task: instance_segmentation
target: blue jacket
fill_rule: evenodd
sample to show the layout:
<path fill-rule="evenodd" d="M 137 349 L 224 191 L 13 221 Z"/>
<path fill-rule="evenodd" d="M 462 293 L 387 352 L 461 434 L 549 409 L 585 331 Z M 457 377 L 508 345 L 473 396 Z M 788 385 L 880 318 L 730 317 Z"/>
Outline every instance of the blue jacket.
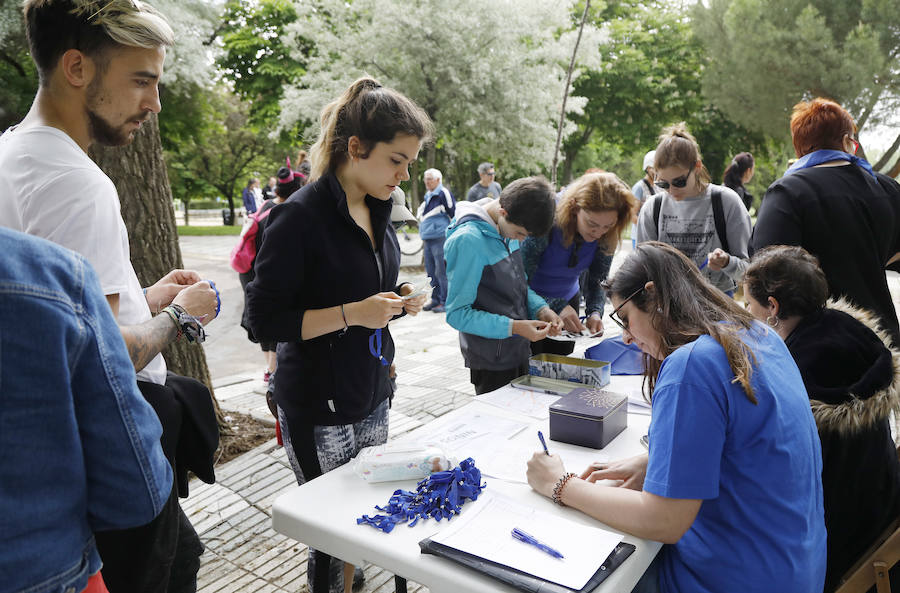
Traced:
<path fill-rule="evenodd" d="M 440 183 L 434 190 L 426 193 L 419 213 L 419 237 L 424 240 L 443 239 L 451 220 L 455 215 L 455 209 L 456 203 L 450 191 Z"/>
<path fill-rule="evenodd" d="M 457 217 L 448 229 L 445 250 L 448 277 L 447 322 L 460 332 L 460 345 L 467 368 L 486 370 L 505 370 L 527 363 L 530 353 L 530 342 L 521 336 L 512 335 L 512 320 L 533 319 L 539 310 L 547 306 L 546 302 L 528 287 L 518 241 L 503 238 L 484 208 L 492 199 L 486 198 L 474 203 L 461 201 L 457 206 Z"/>
<path fill-rule="evenodd" d="M 172 491 L 172 472 L 160 446 L 161 426 L 153 410 L 138 391 L 133 367 L 117 325 L 90 265 L 79 255 L 44 240 L 0 228 L 0 366 L 0 534 L 4 550 L 0 555 L 0 586 L 6 592 L 59 593 L 84 590 L 89 576 L 102 566 L 94 542 L 93 531 L 130 528 L 147 523 L 159 513 Z"/>
<path fill-rule="evenodd" d="M 596 241 L 578 243 L 574 241 L 568 248 L 562 245 L 562 230 L 555 224 L 548 236 L 527 238 L 522 244 L 523 259 L 530 286 L 537 293 L 547 300 L 548 304 L 558 314 L 580 290 L 579 277 L 585 269 L 588 273 L 585 289 L 585 311 L 587 316 L 597 311 L 602 315 L 605 306 L 606 294 L 601 285 L 608 275 L 613 256 L 606 254 Z M 570 267 L 573 251 L 575 255 L 574 266 Z"/>
<path fill-rule="evenodd" d="M 255 213 L 257 209 L 256 201 L 254 193 L 250 189 L 248 186 L 243 189 L 242 196 L 243 204 L 246 211 L 249 214 Z"/>

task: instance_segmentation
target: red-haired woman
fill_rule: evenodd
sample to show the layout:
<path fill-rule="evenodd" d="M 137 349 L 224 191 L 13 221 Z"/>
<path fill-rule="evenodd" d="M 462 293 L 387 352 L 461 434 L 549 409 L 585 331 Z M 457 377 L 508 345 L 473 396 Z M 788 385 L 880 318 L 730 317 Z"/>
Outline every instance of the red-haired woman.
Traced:
<path fill-rule="evenodd" d="M 900 342 L 900 325 L 887 283 L 885 268 L 892 257 L 900 251 L 900 185 L 888 177 L 874 172 L 865 160 L 855 156 L 858 146 L 855 123 L 849 113 L 838 104 L 826 98 L 795 104 L 790 124 L 793 143 L 798 159 L 787 171 L 785 176 L 769 187 L 763 200 L 751 241 L 751 249 L 755 251 L 769 245 L 799 245 L 817 257 L 825 274 L 833 297 L 846 296 L 855 305 L 874 312 L 897 346 Z"/>

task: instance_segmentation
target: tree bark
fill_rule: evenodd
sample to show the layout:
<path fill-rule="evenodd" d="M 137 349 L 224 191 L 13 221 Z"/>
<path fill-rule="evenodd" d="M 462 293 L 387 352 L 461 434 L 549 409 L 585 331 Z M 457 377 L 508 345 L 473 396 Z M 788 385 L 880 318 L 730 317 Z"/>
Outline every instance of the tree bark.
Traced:
<path fill-rule="evenodd" d="M 873 165 L 874 170 L 879 171 L 888 166 L 890 162 L 900 146 L 900 134 L 898 134 L 891 146 L 886 151 L 879 161 Z"/>
<path fill-rule="evenodd" d="M 172 196 L 163 156 L 157 117 L 153 115 L 135 134 L 133 142 L 126 146 L 113 148 L 93 145 L 89 155 L 115 184 L 120 199 L 122 215 L 128 230 L 131 261 L 141 285 L 149 286 L 173 269 L 183 267 L 172 204 Z M 180 340 L 163 349 L 163 355 L 169 369 L 178 374 L 195 378 L 206 384 L 213 393 L 209 372 L 202 346 Z M 221 425 L 222 414 L 213 394 L 213 403 Z"/>

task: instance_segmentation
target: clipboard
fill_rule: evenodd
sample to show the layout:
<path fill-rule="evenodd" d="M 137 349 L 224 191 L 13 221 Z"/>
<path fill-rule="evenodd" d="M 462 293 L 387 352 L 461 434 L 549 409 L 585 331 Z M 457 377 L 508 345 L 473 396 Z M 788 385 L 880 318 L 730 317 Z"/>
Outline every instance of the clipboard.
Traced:
<path fill-rule="evenodd" d="M 449 559 L 476 571 L 501 581 L 521 591 L 528 593 L 588 593 L 597 587 L 635 551 L 636 547 L 632 544 L 620 542 L 582 589 L 577 590 L 544 580 L 538 577 L 450 547 L 427 538 L 419 542 L 421 553 L 431 554 Z"/>

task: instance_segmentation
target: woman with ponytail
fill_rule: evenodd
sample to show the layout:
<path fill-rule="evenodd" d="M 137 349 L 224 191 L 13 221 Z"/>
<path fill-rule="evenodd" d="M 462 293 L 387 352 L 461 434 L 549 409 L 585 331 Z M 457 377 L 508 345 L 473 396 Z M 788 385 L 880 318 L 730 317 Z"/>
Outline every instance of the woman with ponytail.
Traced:
<path fill-rule="evenodd" d="M 822 461 L 818 436 L 801 375 L 782 339 L 702 277 L 696 265 L 673 247 L 656 241 L 639 244 L 605 285 L 615 310 L 609 315 L 622 329 L 626 343 L 635 342 L 645 354 L 645 391 L 652 404 L 648 454 L 616 462 L 592 464 L 578 475 L 567 474 L 560 457 L 541 453 L 529 460 L 527 478 L 533 488 L 563 505 L 574 507 L 623 532 L 666 543 L 634 591 L 716 591 L 820 593 L 824 582 L 826 535 L 823 518 Z M 597 483 L 617 479 L 619 487 Z"/>
<path fill-rule="evenodd" d="M 735 156 L 732 161 L 726 169 L 723 176 L 723 185 L 733 190 L 742 200 L 748 212 L 753 204 L 753 195 L 748 192 L 745 186 L 753 177 L 755 170 L 755 164 L 752 154 L 748 152 L 742 152 Z"/>
<path fill-rule="evenodd" d="M 641 209 L 636 230 L 637 242 L 656 240 L 672 245 L 686 255 L 712 284 L 731 296 L 748 264 L 748 244 L 751 226 L 749 215 L 738 195 L 727 187 L 711 184 L 709 173 L 703 164 L 699 146 L 682 121 L 663 130 L 654 158 L 655 184 L 664 191 L 651 197 Z"/>
<path fill-rule="evenodd" d="M 392 206 L 391 192 L 409 177 L 408 166 L 416 160 L 422 144 L 432 136 L 433 125 L 424 111 L 403 95 L 369 78 L 360 78 L 322 111 L 320 136 L 311 150 L 311 181 L 272 211 L 255 265 L 256 279 L 247 286 L 248 319 L 258 339 L 279 341 L 274 393 L 285 450 L 300 485 L 351 460 L 361 448 L 387 442 L 388 408 L 392 391 L 389 370 L 395 353 L 388 322 L 405 313 L 416 314 L 423 308 L 424 296 L 403 299 L 414 290 L 410 283 L 397 284 L 400 256 L 398 243 L 390 223 Z M 350 591 L 353 567 L 312 549 L 308 561 L 309 588 L 312 593 L 338 593 Z"/>

